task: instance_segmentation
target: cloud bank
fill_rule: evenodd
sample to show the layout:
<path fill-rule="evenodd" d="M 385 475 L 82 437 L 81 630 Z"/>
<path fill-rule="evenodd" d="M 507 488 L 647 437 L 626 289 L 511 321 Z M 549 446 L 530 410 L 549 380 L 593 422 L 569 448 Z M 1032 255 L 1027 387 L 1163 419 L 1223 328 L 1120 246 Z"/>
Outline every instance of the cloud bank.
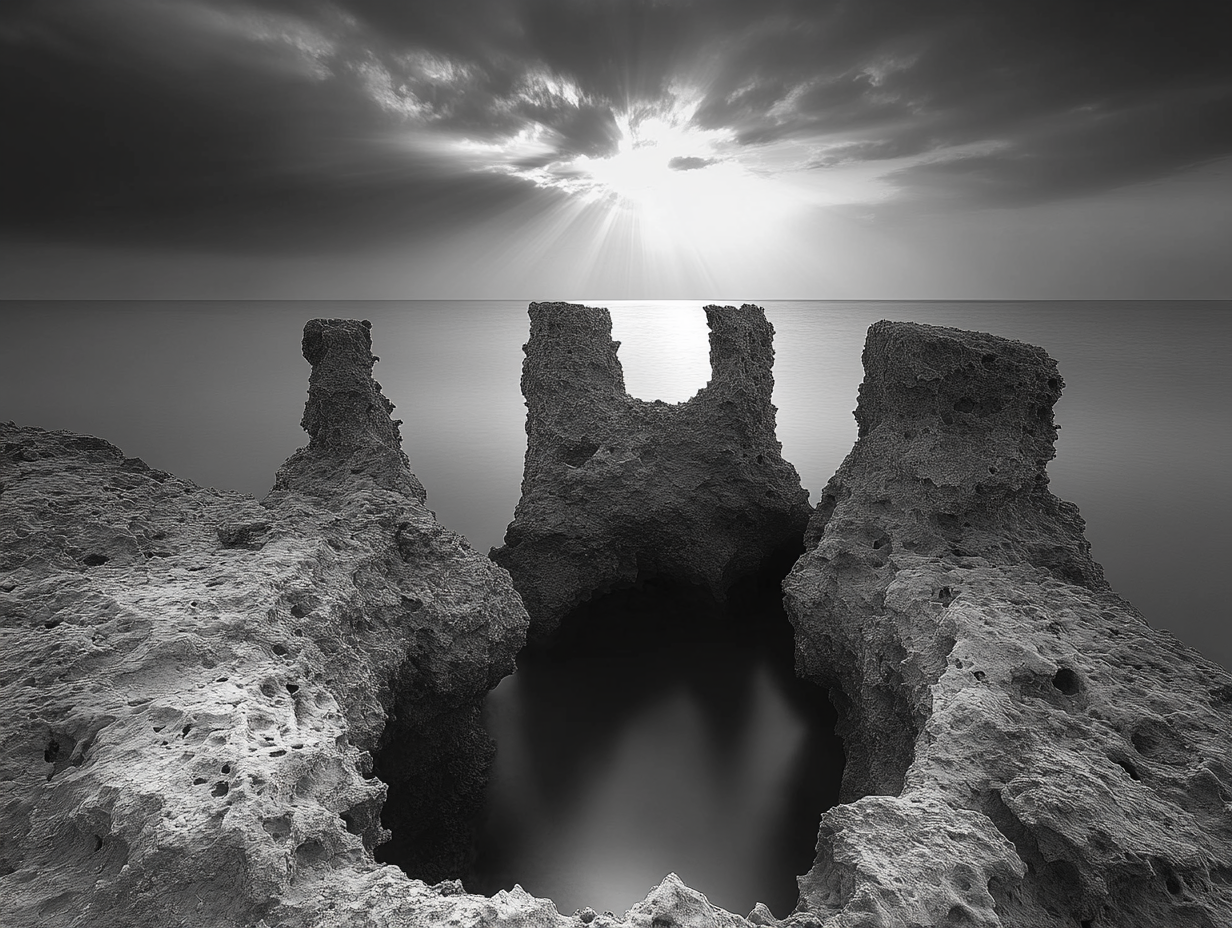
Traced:
<path fill-rule="evenodd" d="M 7 236 L 138 241 L 219 249 L 303 248 L 326 239 L 339 248 L 395 233 L 430 234 L 520 208 L 538 198 L 594 195 L 595 166 L 631 147 L 654 145 L 665 169 L 688 174 L 733 161 L 763 175 L 832 176 L 857 168 L 878 172 L 887 204 L 961 210 L 1041 204 L 1159 179 L 1232 155 L 1232 69 L 1225 49 L 1227 18 L 1216 4 L 1170 6 L 1097 0 L 1027 3 L 781 0 L 752 4 L 730 0 L 455 0 L 451 2 L 232 0 L 9 0 L 0 12 L 0 109 L 6 129 L 0 160 L 9 189 L 0 229 Z"/>

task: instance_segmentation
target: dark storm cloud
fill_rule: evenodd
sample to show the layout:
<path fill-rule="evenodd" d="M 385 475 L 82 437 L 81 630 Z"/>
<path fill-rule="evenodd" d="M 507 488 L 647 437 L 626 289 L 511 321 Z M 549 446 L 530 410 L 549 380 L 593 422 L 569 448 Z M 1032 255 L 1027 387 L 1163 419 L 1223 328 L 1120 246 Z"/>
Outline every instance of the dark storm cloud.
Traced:
<path fill-rule="evenodd" d="M 443 2 L 256 0 L 9 0 L 0 10 L 0 110 L 6 138 L 0 156 L 7 188 L 1 223 L 10 235 L 187 241 L 221 248 L 372 237 L 470 222 L 545 193 L 500 170 L 612 154 L 620 137 L 616 116 L 659 113 L 684 98 L 698 99 L 693 125 L 730 133 L 729 158 L 784 144 L 800 146 L 796 167 L 828 168 L 850 162 L 885 162 L 903 197 L 1006 205 L 1070 196 L 1169 174 L 1232 152 L 1232 80 L 1219 4 L 1183 7 L 1098 1 L 1022 3 L 792 0 L 454 0 Z"/>
<path fill-rule="evenodd" d="M 482 159 L 443 141 L 501 142 L 535 127 L 556 156 L 610 153 L 618 133 L 610 107 L 581 98 L 535 62 L 457 57 L 421 44 L 399 44 L 339 7 L 175 0 L 116 0 L 104 7 L 84 0 L 47 0 L 12 5 L 0 12 L 0 112 L 8 129 L 0 160 L 8 188 L 1 221 L 12 236 L 120 240 L 227 248 L 296 248 L 316 240 L 355 245 L 401 232 L 439 234 L 441 228 L 496 214 L 538 193 L 521 180 L 483 169 Z"/>
<path fill-rule="evenodd" d="M 766 29 L 742 42 L 710 88 L 696 118 L 703 126 L 733 128 L 741 144 L 752 147 L 785 140 L 809 142 L 816 148 L 810 166 L 924 156 L 924 162 L 902 168 L 893 181 L 912 195 L 949 194 L 978 204 L 1038 202 L 1151 179 L 1232 154 L 1232 67 L 1225 41 L 1230 20 L 1219 4 L 1183 7 L 1134 3 L 912 4 L 874 2 L 834 6 L 826 16 Z"/>

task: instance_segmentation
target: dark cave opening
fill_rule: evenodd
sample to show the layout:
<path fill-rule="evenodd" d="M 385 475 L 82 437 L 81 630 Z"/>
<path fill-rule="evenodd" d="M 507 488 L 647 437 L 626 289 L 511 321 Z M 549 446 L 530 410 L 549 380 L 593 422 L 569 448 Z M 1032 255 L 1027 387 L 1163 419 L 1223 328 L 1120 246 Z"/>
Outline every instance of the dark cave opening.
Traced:
<path fill-rule="evenodd" d="M 520 884 L 532 894 L 553 899 L 563 913 L 584 906 L 623 912 L 672 871 L 723 908 L 746 914 L 759 900 L 784 917 L 797 901 L 796 877 L 812 866 L 819 814 L 838 803 L 844 757 L 827 691 L 795 677 L 792 629 L 783 609 L 779 585 L 791 562 L 784 561 L 735 587 L 721 605 L 701 587 L 656 576 L 597 597 L 574 610 L 548 639 L 531 643 L 518 656 L 518 671 L 488 697 L 483 720 L 499 746 L 476 835 L 475 856 L 461 876 L 467 890 L 488 894 Z"/>

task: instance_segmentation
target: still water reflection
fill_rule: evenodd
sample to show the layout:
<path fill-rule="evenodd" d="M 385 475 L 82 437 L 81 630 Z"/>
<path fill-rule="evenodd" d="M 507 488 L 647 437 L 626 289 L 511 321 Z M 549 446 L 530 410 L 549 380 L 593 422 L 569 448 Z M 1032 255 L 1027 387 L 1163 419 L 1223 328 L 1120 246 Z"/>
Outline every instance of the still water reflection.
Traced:
<path fill-rule="evenodd" d="M 519 883 L 531 893 L 552 898 L 564 914 L 586 905 L 621 913 L 672 870 L 719 905 L 743 914 L 760 900 L 782 917 L 797 901 L 796 877 L 811 865 L 819 813 L 836 803 L 843 758 L 826 692 L 793 677 L 790 628 L 774 594 L 760 604 L 745 602 L 728 616 L 682 590 L 653 585 L 614 594 L 571 615 L 554 640 L 521 653 L 517 671 L 489 696 L 484 720 L 499 745 L 488 794 L 489 814 L 481 837 L 477 876 L 467 888 L 489 893 Z"/>

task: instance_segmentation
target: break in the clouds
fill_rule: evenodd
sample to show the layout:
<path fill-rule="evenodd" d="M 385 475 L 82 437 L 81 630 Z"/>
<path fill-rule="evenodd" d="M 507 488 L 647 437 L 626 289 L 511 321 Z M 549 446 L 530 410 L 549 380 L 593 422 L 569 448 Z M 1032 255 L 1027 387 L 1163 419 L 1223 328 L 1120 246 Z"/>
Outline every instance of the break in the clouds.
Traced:
<path fill-rule="evenodd" d="M 214 248 L 289 247 L 326 236 L 336 248 L 405 230 L 451 227 L 540 203 L 662 199 L 664 183 L 686 184 L 693 202 L 746 188 L 751 202 L 766 179 L 790 179 L 792 196 L 827 203 L 962 210 L 1048 203 L 1171 176 L 1232 155 L 1232 76 L 1219 4 L 1171 5 L 1097 1 L 1028 3 L 777 0 L 452 0 L 448 2 L 247 0 L 9 0 L 0 11 L 0 98 L 6 138 L 0 152 L 8 190 L 2 221 L 8 235 L 204 244 Z"/>

